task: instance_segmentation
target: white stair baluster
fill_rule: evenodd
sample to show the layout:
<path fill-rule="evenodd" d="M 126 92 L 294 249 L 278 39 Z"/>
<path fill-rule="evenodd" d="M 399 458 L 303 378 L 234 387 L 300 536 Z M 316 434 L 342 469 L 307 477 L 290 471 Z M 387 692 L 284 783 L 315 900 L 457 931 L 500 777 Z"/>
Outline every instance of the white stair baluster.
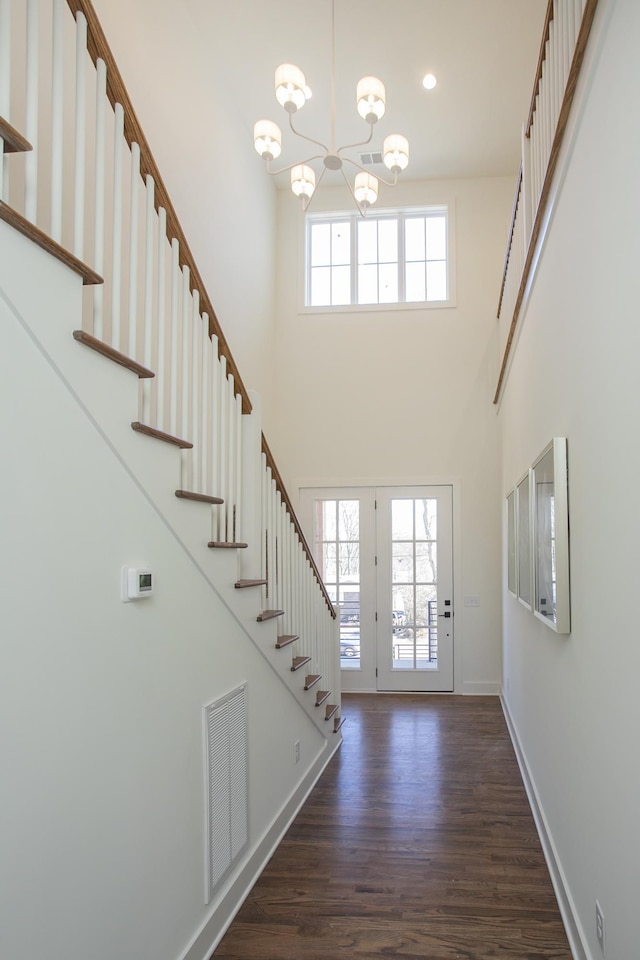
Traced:
<path fill-rule="evenodd" d="M 25 217 L 33 223 L 37 223 L 38 177 L 38 120 L 39 44 L 38 27 L 39 5 L 38 0 L 27 0 L 27 32 L 26 73 L 25 136 L 34 148 L 25 155 Z"/>
<path fill-rule="evenodd" d="M 129 278 L 127 354 L 132 359 L 137 359 L 137 342 L 138 280 L 139 232 L 139 196 L 140 174 L 140 146 L 134 142 L 131 146 L 131 167 L 129 225 Z"/>
<path fill-rule="evenodd" d="M 62 207 L 63 185 L 63 102 L 64 98 L 63 75 L 64 56 L 63 47 L 63 34 L 65 7 L 65 0 L 53 0 L 52 45 L 51 115 L 51 236 L 56 242 L 62 243 Z"/>
<path fill-rule="evenodd" d="M 144 287 L 143 348 L 142 354 L 144 366 L 149 370 L 152 366 L 152 359 L 156 349 L 157 328 L 153 326 L 153 313 L 155 278 L 155 269 L 154 230 L 156 223 L 155 200 L 155 184 L 152 176 L 148 174 L 146 178 L 145 258 Z M 153 379 L 146 378 L 140 381 L 140 387 L 142 395 L 142 422 L 152 425 L 151 394 Z"/>
<path fill-rule="evenodd" d="M 76 82 L 75 127 L 74 184 L 74 228 L 73 251 L 76 257 L 83 260 L 84 254 L 85 187 L 86 173 L 85 165 L 86 149 L 86 68 L 87 21 L 84 15 L 78 11 L 76 18 L 77 25 L 76 38 Z"/>
<path fill-rule="evenodd" d="M 106 92 L 107 78 L 106 63 L 98 58 L 96 66 L 97 74 L 95 128 L 95 171 L 94 246 L 94 268 L 101 277 L 104 273 L 105 197 L 105 128 L 106 120 L 105 111 L 107 100 Z M 93 333 L 101 341 L 104 337 L 104 284 L 95 284 L 93 294 L 94 298 Z"/>
<path fill-rule="evenodd" d="M 121 103 L 116 103 L 114 110 L 113 184 L 112 254 L 111 305 L 111 344 L 116 350 L 120 350 L 121 338 L 122 261 L 123 253 L 123 160 L 124 136 L 124 111 Z"/>
<path fill-rule="evenodd" d="M 178 405 L 180 378 L 179 358 L 180 330 L 181 282 L 182 275 L 179 264 L 179 246 L 178 239 L 172 239 L 171 290 L 170 339 L 170 366 L 168 387 L 170 415 L 170 421 L 169 432 L 176 437 L 179 433 L 178 418 Z"/>

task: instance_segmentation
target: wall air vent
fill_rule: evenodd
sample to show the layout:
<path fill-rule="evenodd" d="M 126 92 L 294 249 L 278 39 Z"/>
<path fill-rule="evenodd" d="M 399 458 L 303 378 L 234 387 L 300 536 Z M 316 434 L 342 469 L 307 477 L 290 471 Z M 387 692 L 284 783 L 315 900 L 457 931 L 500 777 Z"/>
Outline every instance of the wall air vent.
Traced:
<path fill-rule="evenodd" d="M 363 166 L 375 164 L 381 164 L 383 161 L 383 156 L 381 151 L 371 151 L 373 152 L 363 153 L 360 156 L 360 161 Z"/>
<path fill-rule="evenodd" d="M 216 888 L 228 872 L 248 843 L 248 792 L 246 683 L 235 690 L 204 708 L 204 720 L 206 795 L 207 799 L 206 824 L 207 847 L 206 854 L 206 891 L 205 902 L 209 903 Z"/>

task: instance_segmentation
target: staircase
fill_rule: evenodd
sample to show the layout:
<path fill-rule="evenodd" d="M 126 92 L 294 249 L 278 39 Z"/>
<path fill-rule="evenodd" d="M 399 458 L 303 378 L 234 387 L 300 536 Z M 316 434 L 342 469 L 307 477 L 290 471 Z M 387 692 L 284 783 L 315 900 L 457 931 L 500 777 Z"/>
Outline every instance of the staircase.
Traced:
<path fill-rule="evenodd" d="M 65 335 L 85 349 L 84 373 L 58 337 L 34 323 L 33 334 L 86 406 L 173 531 L 200 566 L 206 564 L 203 551 L 216 557 L 207 568 L 214 587 L 283 682 L 326 738 L 341 730 L 339 645 L 336 615 L 261 430 L 258 398 L 245 389 L 91 4 L 85 0 L 68 0 L 26 18 L 23 62 L 7 30 L 0 39 L 0 141 L 0 220 L 69 268 L 94 295 L 84 297 L 81 323 L 71 323 Z M 107 403 L 92 382 L 105 380 L 104 363 L 133 373 L 127 395 L 137 450 L 122 436 L 122 424 L 112 413 L 123 405 Z M 67 89 L 59 59 L 69 55 L 60 45 L 71 13 L 75 16 L 76 74 L 74 89 Z M 153 459 L 144 463 L 150 442 L 170 450 L 160 477 Z M 63 205 L 62 170 L 73 168 L 76 187 L 71 204 Z M 69 143 L 62 126 L 62 105 L 75 116 L 75 135 Z M 25 109 L 14 127 L 8 81 Z M 21 153 L 25 159 L 16 177 L 10 166 Z M 51 97 L 42 97 L 42 87 L 53 75 Z M 51 153 L 37 149 L 46 140 Z M 12 0 L 1 0 L 5 14 Z"/>

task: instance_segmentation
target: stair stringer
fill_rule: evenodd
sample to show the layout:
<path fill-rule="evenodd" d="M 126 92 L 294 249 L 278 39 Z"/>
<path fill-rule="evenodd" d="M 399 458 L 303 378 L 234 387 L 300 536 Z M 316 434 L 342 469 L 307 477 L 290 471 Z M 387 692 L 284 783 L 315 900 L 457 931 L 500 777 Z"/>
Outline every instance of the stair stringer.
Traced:
<path fill-rule="evenodd" d="M 0 262 L 2 266 L 2 295 L 21 315 L 32 338 L 101 435 L 224 605 L 272 668 L 287 691 L 298 703 L 326 740 L 334 740 L 315 704 L 313 693 L 303 689 L 305 678 L 291 671 L 291 655 L 304 648 L 304 636 L 286 651 L 276 650 L 277 628 L 275 623 L 257 623 L 256 616 L 266 605 L 263 588 L 252 590 L 236 590 L 234 585 L 240 576 L 237 551 L 218 551 L 207 548 L 211 527 L 210 515 L 215 506 L 184 502 L 174 495 L 181 484 L 181 450 L 136 433 L 130 424 L 139 418 L 139 384 L 134 374 L 78 344 L 71 334 L 81 325 L 83 292 L 81 280 L 65 266 L 6 224 L 0 221 Z M 68 327 L 50 322 L 41 309 L 39 298 L 43 288 L 69 301 Z"/>

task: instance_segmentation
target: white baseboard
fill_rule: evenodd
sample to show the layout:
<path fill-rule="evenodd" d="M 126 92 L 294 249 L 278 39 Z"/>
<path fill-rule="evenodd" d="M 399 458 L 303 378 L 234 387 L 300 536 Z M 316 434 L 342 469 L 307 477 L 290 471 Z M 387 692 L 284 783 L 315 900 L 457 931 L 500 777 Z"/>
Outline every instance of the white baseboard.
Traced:
<path fill-rule="evenodd" d="M 208 960 L 227 930 L 235 916 L 327 765 L 341 744 L 341 737 L 337 736 L 335 745 L 330 741 L 303 778 L 253 850 L 237 876 L 231 880 L 221 899 L 217 900 L 203 924 L 180 956 L 179 960 Z"/>
<path fill-rule="evenodd" d="M 568 886 L 538 795 L 532 775 L 505 697 L 501 695 L 501 704 L 516 756 L 554 889 L 574 960 L 593 960 L 572 898 Z"/>
<path fill-rule="evenodd" d="M 462 684 L 461 694 L 468 696 L 498 696 L 501 692 L 501 684 L 498 682 L 477 682 L 467 681 Z"/>

